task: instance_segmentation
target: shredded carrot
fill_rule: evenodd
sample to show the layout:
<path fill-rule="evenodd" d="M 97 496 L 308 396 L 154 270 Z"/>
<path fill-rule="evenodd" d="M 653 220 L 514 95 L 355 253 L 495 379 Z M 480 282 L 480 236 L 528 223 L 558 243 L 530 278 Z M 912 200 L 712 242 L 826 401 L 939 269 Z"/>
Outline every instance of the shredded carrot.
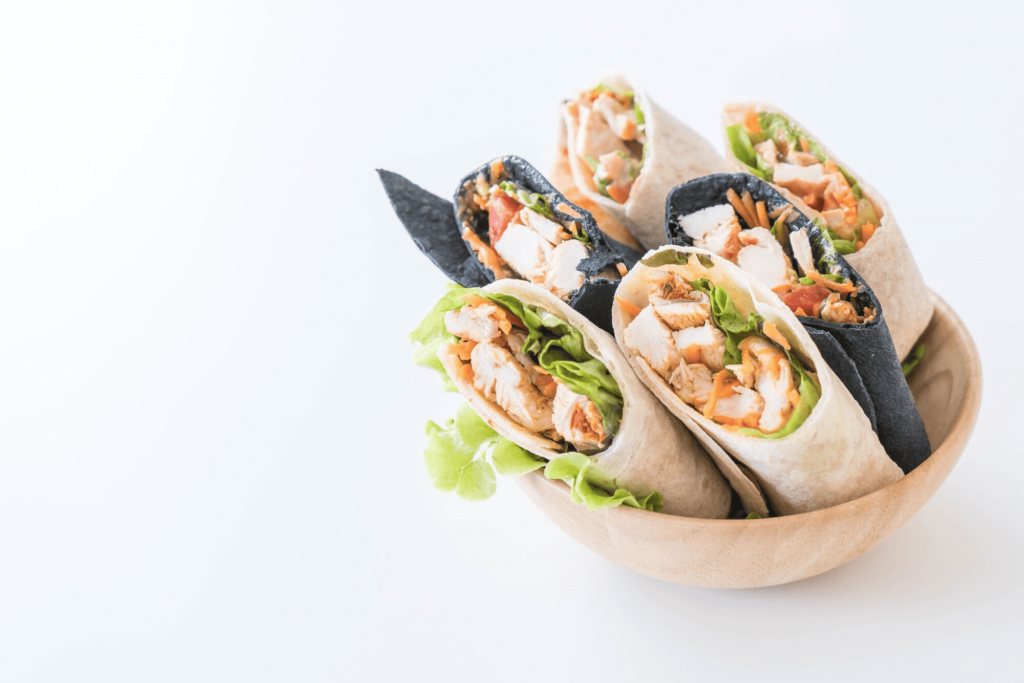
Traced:
<path fill-rule="evenodd" d="M 505 168 L 501 159 L 493 161 L 490 165 L 490 176 L 491 184 L 493 185 L 498 183 L 501 177 L 505 172 Z"/>
<path fill-rule="evenodd" d="M 502 325 L 502 322 L 506 322 L 524 329 L 527 328 L 521 319 L 510 311 L 503 307 L 497 305 L 498 312 L 498 316 L 503 319 L 499 324 L 499 328 L 503 330 L 507 335 L 510 332 L 511 326 L 507 330 L 505 325 Z"/>
<path fill-rule="evenodd" d="M 473 251 L 482 264 L 492 271 L 496 280 L 506 278 L 507 276 L 502 265 L 502 262 L 495 251 L 481 240 L 479 236 L 467 227 L 462 234 L 462 238 L 469 243 Z"/>
<path fill-rule="evenodd" d="M 780 297 L 780 298 L 786 294 L 797 287 L 792 283 L 787 282 L 776 286 L 772 288 L 773 293 Z"/>
<path fill-rule="evenodd" d="M 623 311 L 630 316 L 635 317 L 641 313 L 642 309 L 628 301 L 618 297 L 614 297 Z"/>
<path fill-rule="evenodd" d="M 457 354 L 460 359 L 464 361 L 469 361 L 471 357 L 471 353 L 477 344 L 477 342 L 471 340 L 467 340 L 454 344 L 452 344 L 449 349 L 451 352 Z"/>
<path fill-rule="evenodd" d="M 727 373 L 724 369 L 715 375 L 709 399 L 703 411 L 703 416 L 707 419 L 713 419 L 715 409 L 719 393 L 722 389 Z"/>
<path fill-rule="evenodd" d="M 806 313 L 802 307 L 798 307 L 794 313 L 798 316 L 807 317 L 811 317 Z"/>
<path fill-rule="evenodd" d="M 682 350 L 682 356 L 687 364 L 700 363 L 700 345 L 694 344 Z"/>
<path fill-rule="evenodd" d="M 855 244 L 855 250 L 858 251 L 864 248 L 864 242 L 862 241 L 857 241 Z"/>
<path fill-rule="evenodd" d="M 540 374 L 535 383 L 538 388 L 546 397 L 550 398 L 554 396 L 557 390 L 557 384 L 551 376 L 547 374 Z"/>
<path fill-rule="evenodd" d="M 806 153 L 809 152 L 809 146 L 806 138 L 800 137 L 799 139 L 799 143 L 802 151 Z"/>
<path fill-rule="evenodd" d="M 843 283 L 834 282 L 815 271 L 806 273 L 814 282 L 834 291 L 841 293 L 851 293 L 855 292 L 859 289 L 848 281 Z"/>
<path fill-rule="evenodd" d="M 753 222 L 747 224 L 751 228 L 758 226 L 758 214 L 753 201 L 751 193 L 748 191 L 744 191 L 741 196 L 741 199 L 747 211 L 748 215 L 752 218 Z"/>
<path fill-rule="evenodd" d="M 754 227 L 753 217 L 748 214 L 745 206 L 736 192 L 731 187 L 727 191 L 727 198 L 730 203 L 739 216 L 747 223 L 748 227 Z"/>
<path fill-rule="evenodd" d="M 605 188 L 609 195 L 616 203 L 623 204 L 628 200 L 630 192 L 631 186 L 626 186 L 621 183 L 612 183 Z"/>
<path fill-rule="evenodd" d="M 456 373 L 456 378 L 462 381 L 471 383 L 474 378 L 474 374 L 472 366 L 470 363 L 465 363 L 460 366 Z"/>
<path fill-rule="evenodd" d="M 781 346 L 786 350 L 790 350 L 791 346 L 786 338 L 781 333 L 775 324 L 771 320 L 767 320 L 763 323 L 762 330 L 765 336 L 772 341 Z"/>
<path fill-rule="evenodd" d="M 465 302 L 470 306 L 493 305 L 491 302 L 477 295 L 473 294 L 467 294 L 459 299 Z"/>
<path fill-rule="evenodd" d="M 744 427 L 749 428 L 758 428 L 759 417 L 756 413 L 752 413 L 741 419 L 734 418 L 726 416 L 715 416 L 715 421 L 729 428 L 734 431 Z"/>
<path fill-rule="evenodd" d="M 625 264 L 620 262 L 616 264 L 617 271 L 621 277 L 625 277 L 628 273 L 628 269 L 626 268 Z"/>
<path fill-rule="evenodd" d="M 823 198 L 816 193 L 811 193 L 803 197 L 803 200 L 806 205 L 816 210 L 821 210 L 823 202 Z"/>
<path fill-rule="evenodd" d="M 767 215 L 766 206 L 764 201 L 760 201 L 756 203 L 756 208 L 759 222 L 762 227 L 770 230 L 771 226 Z"/>
<path fill-rule="evenodd" d="M 872 223 L 869 222 L 864 224 L 861 229 L 862 233 L 862 241 L 866 244 L 871 238 L 876 230 L 876 226 Z"/>
<path fill-rule="evenodd" d="M 758 112 L 752 111 L 746 114 L 744 120 L 744 124 L 748 132 L 753 133 L 758 133 L 763 132 L 759 122 Z"/>

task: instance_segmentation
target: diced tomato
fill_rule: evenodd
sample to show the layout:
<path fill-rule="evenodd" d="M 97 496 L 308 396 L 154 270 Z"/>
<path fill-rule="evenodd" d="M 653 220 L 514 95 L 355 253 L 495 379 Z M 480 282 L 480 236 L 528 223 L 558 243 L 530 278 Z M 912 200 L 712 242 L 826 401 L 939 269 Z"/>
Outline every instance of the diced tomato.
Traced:
<path fill-rule="evenodd" d="M 783 302 L 795 313 L 799 307 L 813 316 L 821 302 L 829 296 L 830 292 L 826 287 L 818 284 L 806 286 L 801 286 L 789 292 L 782 298 Z"/>
<path fill-rule="evenodd" d="M 489 216 L 489 239 L 492 246 L 496 244 L 512 219 L 521 209 L 521 204 L 502 192 L 496 192 L 490 198 L 487 205 Z"/>

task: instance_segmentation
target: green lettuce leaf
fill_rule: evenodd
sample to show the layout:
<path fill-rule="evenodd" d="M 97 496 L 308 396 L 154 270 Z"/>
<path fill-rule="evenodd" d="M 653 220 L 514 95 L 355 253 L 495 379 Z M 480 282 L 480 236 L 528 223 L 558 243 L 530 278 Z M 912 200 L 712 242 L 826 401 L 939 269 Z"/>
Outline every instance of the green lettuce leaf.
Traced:
<path fill-rule="evenodd" d="M 507 195 L 526 207 L 550 219 L 554 219 L 554 214 L 551 208 L 549 200 L 543 195 L 531 192 L 515 183 L 510 181 L 504 181 L 499 184 L 499 188 Z"/>
<path fill-rule="evenodd" d="M 704 280 L 711 289 L 710 293 L 712 317 L 715 324 L 726 336 L 724 360 L 725 365 L 737 364 L 743 361 L 738 347 L 740 342 L 747 337 L 758 333 L 758 326 L 764 319 L 760 314 L 750 313 L 744 318 L 735 307 L 727 291 L 722 287 L 717 287 L 708 281 Z"/>
<path fill-rule="evenodd" d="M 755 519 L 762 519 L 761 515 L 754 511 L 752 511 L 744 518 L 748 520 Z"/>
<path fill-rule="evenodd" d="M 741 124 L 736 124 L 726 128 L 727 134 L 734 157 L 744 166 L 749 173 L 764 180 L 769 181 L 773 180 L 773 167 L 754 150 L 753 143 L 745 127 Z"/>
<path fill-rule="evenodd" d="M 424 460 L 428 475 L 437 489 L 446 492 L 454 492 L 463 499 L 474 501 L 484 500 L 492 496 L 496 489 L 494 469 L 480 455 L 481 448 L 467 443 L 455 424 L 455 420 L 449 420 L 444 428 L 429 420 L 427 424 L 426 431 L 428 438 L 424 453 Z"/>
<path fill-rule="evenodd" d="M 544 467 L 548 461 L 525 450 L 507 439 L 501 439 L 496 445 L 492 453 L 492 462 L 497 472 L 503 476 L 519 476 Z"/>
<path fill-rule="evenodd" d="M 901 363 L 902 372 L 906 378 L 920 363 L 922 361 L 926 351 L 926 346 L 923 344 L 919 344 L 914 350 L 910 357 L 905 361 Z"/>
<path fill-rule="evenodd" d="M 469 294 L 480 294 L 480 290 L 464 288 L 454 283 L 449 283 L 444 294 L 415 330 L 409 334 L 409 339 L 414 343 L 413 360 L 415 364 L 436 371 L 441 375 L 444 391 L 458 391 L 448 376 L 436 354 L 442 344 L 455 342 L 456 338 L 447 332 L 444 323 L 444 315 L 451 310 L 457 310 L 466 304 L 460 299 Z"/>
<path fill-rule="evenodd" d="M 564 481 L 570 488 L 571 499 L 578 504 L 585 503 L 590 510 L 596 510 L 617 507 L 621 505 L 658 512 L 663 509 L 663 499 L 660 493 L 656 491 L 640 498 L 624 489 L 618 488 L 611 494 L 588 481 L 588 471 L 592 461 L 586 456 L 579 453 L 568 453 L 552 459 L 545 468 L 545 477 Z"/>
<path fill-rule="evenodd" d="M 837 252 L 844 255 L 853 254 L 856 250 L 855 242 L 841 239 L 837 239 L 832 241 Z"/>
<path fill-rule="evenodd" d="M 823 222 L 818 218 L 814 218 L 812 222 L 817 226 L 823 237 L 820 243 L 822 253 L 817 263 L 818 271 L 823 274 L 834 273 L 841 270 L 838 257 L 838 251 L 834 243 L 834 237 L 835 233 Z"/>
<path fill-rule="evenodd" d="M 667 249 L 656 253 L 649 258 L 640 260 L 643 265 L 654 268 L 666 265 L 687 265 L 691 254 L 690 252 L 682 252 L 672 249 Z M 706 268 L 710 268 L 714 267 L 714 263 L 710 256 L 703 254 L 696 254 L 701 264 Z"/>
<path fill-rule="evenodd" d="M 495 469 L 504 476 L 517 476 L 543 467 L 547 461 L 526 451 L 498 434 L 466 404 L 462 404 L 453 419 L 449 419 L 443 427 L 429 420 L 426 426 L 427 441 L 424 451 L 424 461 L 428 475 L 436 488 L 444 492 L 453 492 L 461 498 L 472 501 L 480 501 L 491 497 L 496 491 Z"/>

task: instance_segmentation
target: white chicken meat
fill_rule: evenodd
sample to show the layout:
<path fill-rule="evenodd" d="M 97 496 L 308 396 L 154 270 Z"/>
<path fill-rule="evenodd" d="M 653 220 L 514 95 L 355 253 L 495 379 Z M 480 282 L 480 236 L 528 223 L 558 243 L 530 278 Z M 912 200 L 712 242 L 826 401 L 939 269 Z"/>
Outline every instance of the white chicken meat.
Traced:
<path fill-rule="evenodd" d="M 672 337 L 672 331 L 657 317 L 652 306 L 643 309 L 624 331 L 624 341 L 627 346 L 646 360 L 657 373 L 667 380 L 681 360 Z"/>
<path fill-rule="evenodd" d="M 479 343 L 473 349 L 470 355 L 473 374 L 473 384 L 487 399 L 495 402 L 514 420 L 525 428 L 538 433 L 553 428 L 552 403 L 532 383 L 528 372 L 512 355 L 508 349 L 489 343 Z"/>
<path fill-rule="evenodd" d="M 558 384 L 553 404 L 553 418 L 554 428 L 563 439 L 574 446 L 577 451 L 584 453 L 596 452 L 605 447 L 608 437 L 603 426 L 603 419 L 595 404 L 587 397 L 573 392 L 562 382 Z"/>

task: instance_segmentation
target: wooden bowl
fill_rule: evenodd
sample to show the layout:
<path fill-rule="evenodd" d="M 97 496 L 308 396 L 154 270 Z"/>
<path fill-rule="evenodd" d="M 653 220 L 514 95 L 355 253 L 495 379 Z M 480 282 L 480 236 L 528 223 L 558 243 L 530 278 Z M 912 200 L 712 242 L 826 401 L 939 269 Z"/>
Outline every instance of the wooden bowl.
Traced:
<path fill-rule="evenodd" d="M 933 454 L 913 472 L 889 486 L 847 503 L 810 513 L 758 520 L 712 520 L 678 517 L 624 507 L 595 512 L 571 502 L 566 485 L 535 472 L 517 479 L 532 501 L 564 531 L 595 552 L 643 574 L 678 583 L 697 586 L 737 588 L 778 585 L 803 579 L 835 568 L 869 550 L 896 531 L 926 503 L 944 481 L 966 447 L 979 411 L 982 389 L 981 361 L 969 333 L 950 307 L 933 293 L 935 314 L 921 341 L 927 345 L 926 357 L 910 377 L 909 382 L 933 447 Z"/>

